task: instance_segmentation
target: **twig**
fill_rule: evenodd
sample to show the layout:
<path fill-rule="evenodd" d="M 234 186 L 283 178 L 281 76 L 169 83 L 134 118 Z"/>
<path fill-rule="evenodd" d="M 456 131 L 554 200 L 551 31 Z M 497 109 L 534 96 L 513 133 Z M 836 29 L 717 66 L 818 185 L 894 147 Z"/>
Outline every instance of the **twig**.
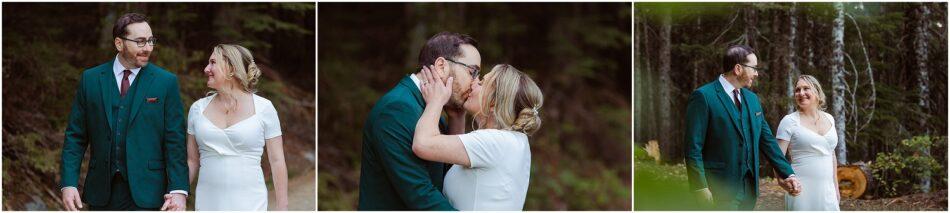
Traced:
<path fill-rule="evenodd" d="M 716 37 L 713 41 L 708 44 L 709 45 L 715 44 L 721 37 L 733 27 L 734 23 L 737 19 L 739 17 L 740 13 L 737 12 L 733 19 L 732 19 L 728 25 L 728 27 Z"/>

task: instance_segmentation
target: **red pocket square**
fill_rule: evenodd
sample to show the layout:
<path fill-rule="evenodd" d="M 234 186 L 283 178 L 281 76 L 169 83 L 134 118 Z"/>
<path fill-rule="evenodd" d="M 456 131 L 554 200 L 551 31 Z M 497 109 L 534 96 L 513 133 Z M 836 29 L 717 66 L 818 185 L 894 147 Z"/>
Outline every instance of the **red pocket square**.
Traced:
<path fill-rule="evenodd" d="M 158 102 L 158 98 L 147 98 L 147 102 L 150 103 L 156 103 Z"/>

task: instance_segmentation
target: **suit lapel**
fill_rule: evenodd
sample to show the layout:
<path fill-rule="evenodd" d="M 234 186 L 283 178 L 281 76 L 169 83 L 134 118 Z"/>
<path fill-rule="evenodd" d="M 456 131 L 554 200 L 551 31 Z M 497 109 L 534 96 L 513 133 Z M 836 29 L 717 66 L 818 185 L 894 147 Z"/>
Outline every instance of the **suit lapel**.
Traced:
<path fill-rule="evenodd" d="M 134 83 L 137 83 L 135 91 L 132 98 L 132 103 L 131 114 L 129 118 L 129 124 L 133 123 L 140 108 L 145 99 L 146 94 L 149 90 L 154 78 L 153 76 L 153 72 L 151 72 L 151 65 L 149 64 L 143 67 L 136 78 Z"/>
<path fill-rule="evenodd" d="M 115 101 L 114 99 L 118 94 L 118 86 L 114 77 L 111 69 L 105 69 L 101 71 L 99 78 L 99 82 L 103 111 L 105 112 L 108 122 L 110 128 L 109 132 L 113 131 L 115 127 L 113 116 L 113 105 Z M 113 62 L 107 67 L 111 68 Z M 113 134 L 107 134 L 111 137 Z"/>
<path fill-rule="evenodd" d="M 399 84 L 406 87 L 410 90 L 413 97 L 422 109 L 423 112 L 426 105 L 423 97 L 421 93 L 421 89 L 417 87 L 410 77 L 408 75 L 402 79 Z M 440 116 L 439 128 L 442 133 L 447 133 L 447 125 L 446 121 L 444 117 Z"/>
<path fill-rule="evenodd" d="M 420 88 L 419 89 L 408 75 L 402 79 L 399 84 L 408 88 L 411 93 L 412 96 L 418 104 L 424 108 L 425 104 Z"/>
<path fill-rule="evenodd" d="M 733 125 L 739 134 L 744 137 L 744 132 L 740 129 L 739 122 L 740 122 L 738 110 L 737 110 L 733 101 L 725 92 L 718 80 L 713 83 L 715 83 L 714 87 L 721 103 L 726 110 L 732 120 Z"/>

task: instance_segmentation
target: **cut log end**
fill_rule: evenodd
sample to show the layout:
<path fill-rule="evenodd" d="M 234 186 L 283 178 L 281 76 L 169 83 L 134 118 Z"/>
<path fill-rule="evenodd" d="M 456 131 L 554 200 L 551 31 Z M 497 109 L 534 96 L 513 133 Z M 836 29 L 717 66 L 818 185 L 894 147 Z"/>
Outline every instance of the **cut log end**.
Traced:
<path fill-rule="evenodd" d="M 842 197 L 851 198 L 855 199 L 861 197 L 866 192 L 868 185 L 868 176 L 865 170 L 858 166 L 854 165 L 848 165 L 846 166 L 839 166 L 837 169 L 837 179 L 840 193 Z"/>

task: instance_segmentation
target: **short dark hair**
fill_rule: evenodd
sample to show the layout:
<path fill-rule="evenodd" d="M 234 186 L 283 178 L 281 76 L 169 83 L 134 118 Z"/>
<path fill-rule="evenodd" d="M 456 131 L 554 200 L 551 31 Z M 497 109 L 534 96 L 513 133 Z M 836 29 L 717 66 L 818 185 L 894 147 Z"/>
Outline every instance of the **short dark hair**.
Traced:
<path fill-rule="evenodd" d="M 732 45 L 726 49 L 726 51 L 722 59 L 722 73 L 732 71 L 736 64 L 744 64 L 749 62 L 747 56 L 751 54 L 755 54 L 754 49 L 747 45 Z"/>
<path fill-rule="evenodd" d="M 148 22 L 148 18 L 145 15 L 137 13 L 126 13 L 120 17 L 116 20 L 113 29 L 113 38 L 124 37 L 128 33 L 126 29 L 128 25 L 136 23 Z"/>
<path fill-rule="evenodd" d="M 465 34 L 443 31 L 431 37 L 421 49 L 418 57 L 419 67 L 433 65 L 438 57 L 451 58 L 461 56 L 460 46 L 463 44 L 468 44 L 477 48 L 478 45 L 475 39 Z"/>

